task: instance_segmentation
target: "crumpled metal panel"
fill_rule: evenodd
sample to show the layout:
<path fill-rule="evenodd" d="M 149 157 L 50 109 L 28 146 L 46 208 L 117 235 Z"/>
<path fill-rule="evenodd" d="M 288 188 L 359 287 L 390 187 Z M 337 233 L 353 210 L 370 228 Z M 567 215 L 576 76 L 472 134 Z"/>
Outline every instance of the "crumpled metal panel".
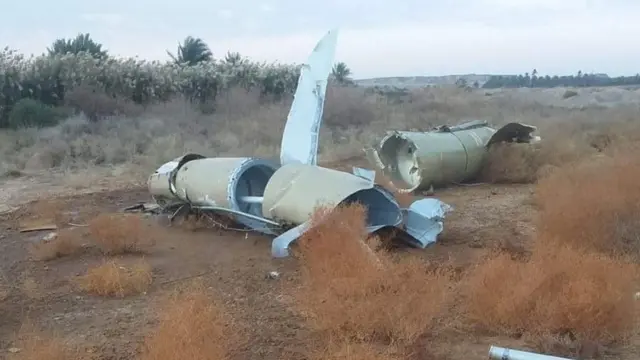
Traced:
<path fill-rule="evenodd" d="M 436 242 L 439 234 L 444 230 L 444 226 L 443 222 L 446 214 L 454 209 L 451 206 L 435 198 L 426 198 L 415 201 L 411 204 L 409 208 L 404 210 L 405 216 L 405 226 L 404 230 L 410 235 L 409 240 L 411 244 L 417 247 L 424 248 Z"/>
<path fill-rule="evenodd" d="M 336 29 L 328 32 L 317 44 L 308 59 L 306 64 L 303 64 L 299 78 L 298 84 L 283 133 L 280 157 L 281 164 L 298 163 L 316 165 L 317 161 L 319 130 L 321 124 L 328 78 L 332 68 L 337 41 L 338 30 Z"/>
<path fill-rule="evenodd" d="M 537 129 L 533 126 L 517 123 L 509 123 L 497 131 L 489 126 L 487 122 L 477 120 L 454 126 L 442 126 L 428 132 L 416 132 L 394 131 L 388 133 L 379 143 L 377 147 L 364 149 L 370 163 L 383 172 L 401 192 L 409 192 L 447 185 L 447 184 L 467 181 L 477 175 L 483 165 L 487 152 L 488 147 L 495 143 L 507 141 L 528 142 L 538 141 L 540 137 L 534 137 L 530 134 Z"/>

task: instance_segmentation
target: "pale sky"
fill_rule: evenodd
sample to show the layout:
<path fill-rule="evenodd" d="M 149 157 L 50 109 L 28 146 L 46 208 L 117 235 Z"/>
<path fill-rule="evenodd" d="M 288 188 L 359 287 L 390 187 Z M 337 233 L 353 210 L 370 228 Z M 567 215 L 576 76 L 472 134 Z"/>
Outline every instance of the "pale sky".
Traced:
<path fill-rule="evenodd" d="M 57 0 L 48 7 L 46 2 L 35 4 L 27 1 L 10 1 L 3 5 L 5 15 L 0 23 L 0 49 L 7 45 L 22 52 L 40 54 L 57 38 L 88 32 L 113 55 L 138 56 L 148 59 L 167 59 L 166 50 L 175 52 L 178 42 L 189 35 L 202 38 L 208 43 L 217 58 L 232 50 L 256 60 L 288 62 L 303 62 L 321 37 L 330 29 L 336 27 L 340 28 L 336 61 L 344 61 L 352 70 L 355 78 L 483 73 L 525 73 L 536 67 L 540 74 L 573 74 L 577 71 L 632 75 L 640 72 L 640 47 L 636 45 L 640 35 L 640 0 L 452 0 L 448 2 L 428 0 L 321 0 L 316 3 L 309 0 L 182 0 L 178 1 L 148 0 L 110 0 L 102 2 L 82 0 Z"/>

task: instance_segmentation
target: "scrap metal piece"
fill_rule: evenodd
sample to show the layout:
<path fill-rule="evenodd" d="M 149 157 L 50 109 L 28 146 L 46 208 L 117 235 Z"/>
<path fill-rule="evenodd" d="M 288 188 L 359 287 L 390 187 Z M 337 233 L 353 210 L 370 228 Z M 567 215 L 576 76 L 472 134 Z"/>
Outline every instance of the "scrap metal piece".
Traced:
<path fill-rule="evenodd" d="M 489 352 L 489 358 L 492 360 L 571 360 L 573 359 L 566 358 L 547 355 L 537 354 L 537 353 L 521 351 L 505 348 L 495 346 L 491 346 Z"/>
<path fill-rule="evenodd" d="M 321 124 L 328 78 L 331 71 L 336 49 L 338 30 L 334 29 L 328 32 L 316 45 L 306 63 L 302 67 L 299 77 L 298 84 L 283 133 L 280 157 L 281 164 L 298 163 L 316 165 L 317 161 L 319 130 Z"/>
<path fill-rule="evenodd" d="M 156 201 L 166 200 L 165 202 L 188 204 L 194 208 L 198 208 L 228 212 L 234 215 L 236 221 L 250 228 L 272 234 L 272 230 L 265 226 L 271 222 L 261 217 L 261 204 L 242 200 L 247 197 L 262 197 L 266 185 L 278 166 L 266 160 L 253 158 L 208 158 L 193 156 L 184 157 L 169 171 L 163 173 L 157 172 L 152 175 L 148 182 L 149 190 Z"/>
<path fill-rule="evenodd" d="M 281 258 L 289 256 L 289 245 L 300 237 L 302 236 L 302 234 L 308 230 L 310 226 L 310 220 L 303 223 L 288 230 L 275 238 L 272 242 L 272 246 L 271 251 L 272 257 Z"/>
<path fill-rule="evenodd" d="M 476 176 L 482 167 L 490 145 L 501 142 L 532 142 L 539 141 L 539 137 L 535 137 L 530 134 L 537 129 L 533 126 L 517 123 L 510 123 L 497 130 L 489 127 L 487 122 L 477 120 L 454 126 L 441 126 L 432 131 L 426 132 L 417 132 L 395 131 L 389 132 L 380 142 L 376 148 L 366 148 L 365 152 L 369 161 L 389 178 L 399 192 L 404 193 L 427 189 L 431 187 L 439 187 L 452 183 L 464 182 Z"/>
<path fill-rule="evenodd" d="M 411 244 L 416 247 L 424 248 L 436 242 L 438 236 L 444 229 L 443 221 L 446 214 L 454 209 L 451 206 L 435 198 L 425 198 L 413 202 L 408 209 L 405 209 L 405 231 L 410 235 L 409 240 Z"/>
<path fill-rule="evenodd" d="M 366 218 L 367 227 L 373 231 L 385 226 L 396 226 L 402 223 L 402 214 L 396 200 L 383 188 L 374 184 L 368 179 L 341 171 L 310 165 L 294 163 L 280 167 L 271 178 L 265 190 L 262 206 L 263 216 L 284 223 L 297 226 L 278 237 L 272 242 L 272 254 L 276 257 L 288 256 L 288 245 L 297 239 L 308 227 L 307 223 L 317 208 L 323 206 L 331 208 L 356 202 L 360 203 L 367 209 Z"/>
<path fill-rule="evenodd" d="M 365 169 L 357 167 L 353 167 L 353 171 L 352 169 L 353 174 L 369 181 L 374 184 L 376 174 L 374 170 Z"/>

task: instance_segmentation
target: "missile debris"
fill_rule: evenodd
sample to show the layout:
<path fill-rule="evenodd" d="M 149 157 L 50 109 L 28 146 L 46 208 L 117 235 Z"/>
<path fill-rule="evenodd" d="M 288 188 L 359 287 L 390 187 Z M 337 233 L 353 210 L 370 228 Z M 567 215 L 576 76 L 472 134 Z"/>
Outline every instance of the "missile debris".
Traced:
<path fill-rule="evenodd" d="M 521 351 L 505 348 L 495 346 L 491 346 L 489 352 L 489 359 L 494 360 L 573 360 L 567 358 L 545 355 L 529 352 Z"/>
<path fill-rule="evenodd" d="M 504 142 L 520 142 L 531 143 L 539 141 L 539 137 L 530 135 L 535 131 L 536 127 L 519 123 L 510 123 L 497 130 L 489 127 L 487 122 L 477 120 L 454 126 L 441 126 L 431 131 L 421 132 L 392 131 L 382 138 L 377 146 L 365 149 L 368 160 L 376 168 L 384 173 L 401 193 L 408 193 L 417 190 L 426 190 L 432 187 L 440 187 L 453 183 L 458 183 L 470 180 L 479 173 L 489 149 L 494 144 Z"/>
<path fill-rule="evenodd" d="M 331 70 L 337 39 L 337 31 L 330 31 L 317 44 L 302 70 L 283 134 L 279 164 L 255 157 L 212 158 L 197 154 L 186 154 L 160 166 L 148 179 L 148 189 L 157 206 L 135 206 L 131 208 L 171 214 L 170 219 L 195 211 L 224 214 L 248 229 L 275 237 L 272 243 L 272 256 L 287 257 L 289 245 L 303 234 L 310 226 L 312 215 L 319 206 L 331 209 L 339 206 L 357 202 L 365 206 L 367 230 L 372 233 L 391 228 L 397 229 L 398 238 L 411 246 L 423 248 L 435 242 L 443 227 L 444 216 L 453 208 L 434 198 L 417 200 L 406 209 L 402 209 L 390 191 L 375 183 L 375 171 L 357 168 L 350 173 L 317 166 L 318 141 L 328 77 Z"/>

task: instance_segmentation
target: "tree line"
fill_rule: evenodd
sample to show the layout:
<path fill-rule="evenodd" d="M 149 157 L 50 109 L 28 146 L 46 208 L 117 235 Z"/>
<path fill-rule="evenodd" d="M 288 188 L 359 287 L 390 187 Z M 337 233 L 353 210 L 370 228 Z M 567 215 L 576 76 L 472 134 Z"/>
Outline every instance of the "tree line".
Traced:
<path fill-rule="evenodd" d="M 482 88 L 488 89 L 499 88 L 516 88 L 525 87 L 540 88 L 563 87 L 595 87 L 618 86 L 640 85 L 640 73 L 633 76 L 628 76 L 610 77 L 605 74 L 584 73 L 579 70 L 576 75 L 552 76 L 548 75 L 542 76 L 538 75 L 538 71 L 535 69 L 529 74 L 528 72 L 520 75 L 509 75 L 491 76 L 487 82 L 482 85 Z M 474 85 L 479 88 L 479 83 Z"/>

